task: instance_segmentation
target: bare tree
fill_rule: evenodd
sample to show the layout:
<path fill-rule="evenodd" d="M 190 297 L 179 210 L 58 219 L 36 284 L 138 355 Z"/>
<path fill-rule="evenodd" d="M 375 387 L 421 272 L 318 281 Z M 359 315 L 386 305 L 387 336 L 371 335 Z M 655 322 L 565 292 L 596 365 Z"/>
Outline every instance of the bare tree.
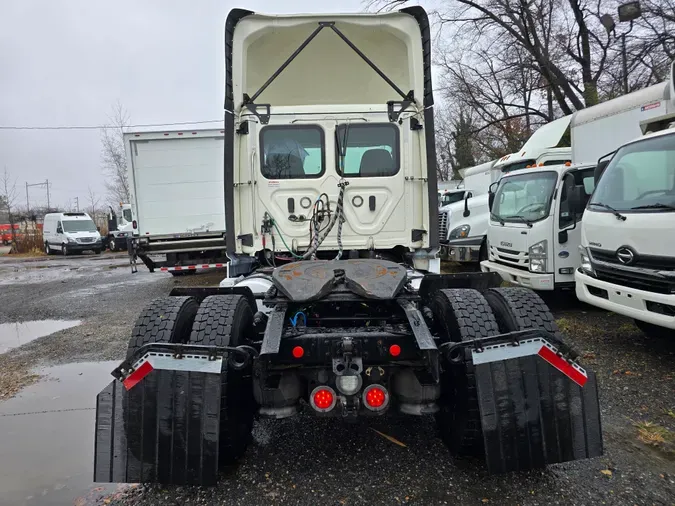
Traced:
<path fill-rule="evenodd" d="M 130 195 L 125 150 L 123 138 L 124 129 L 129 123 L 129 115 L 119 101 L 112 107 L 112 111 L 106 128 L 102 129 L 101 137 L 102 149 L 102 162 L 108 201 L 112 203 L 130 202 Z"/>
<path fill-rule="evenodd" d="M 88 186 L 88 212 L 94 221 L 97 224 L 97 210 L 99 209 L 100 199 L 92 189 Z"/>
<path fill-rule="evenodd" d="M 0 207 L 5 210 L 10 227 L 12 239 L 12 249 L 14 249 L 16 244 L 16 232 L 14 226 L 16 219 L 15 213 L 18 200 L 18 192 L 16 186 L 17 179 L 13 180 L 6 166 L 5 165 L 0 184 Z"/>

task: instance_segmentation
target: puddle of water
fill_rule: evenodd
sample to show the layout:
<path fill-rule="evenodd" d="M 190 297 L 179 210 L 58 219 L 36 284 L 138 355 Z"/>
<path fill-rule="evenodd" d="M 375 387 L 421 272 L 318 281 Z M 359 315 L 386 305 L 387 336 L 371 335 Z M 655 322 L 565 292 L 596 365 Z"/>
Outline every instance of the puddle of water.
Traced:
<path fill-rule="evenodd" d="M 11 349 L 21 346 L 35 339 L 82 324 L 81 321 L 49 320 L 42 320 L 40 321 L 31 321 L 0 324 L 0 354 L 5 353 Z"/>
<path fill-rule="evenodd" d="M 117 361 L 96 363 L 78 363 L 37 370 L 44 380 L 23 390 L 19 395 L 0 404 L 0 489 L 2 497 L 1 504 L 10 506 L 77 505 L 95 504 L 101 496 L 119 491 L 120 487 L 114 484 L 93 484 L 93 452 L 96 394 L 112 380 L 110 372 L 118 365 Z"/>

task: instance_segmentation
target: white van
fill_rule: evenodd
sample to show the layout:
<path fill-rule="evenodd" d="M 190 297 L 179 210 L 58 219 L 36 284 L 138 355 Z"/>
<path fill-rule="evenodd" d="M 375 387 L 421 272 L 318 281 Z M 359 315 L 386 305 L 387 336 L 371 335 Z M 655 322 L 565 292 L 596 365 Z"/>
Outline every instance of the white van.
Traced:
<path fill-rule="evenodd" d="M 101 254 L 102 246 L 102 240 L 95 224 L 88 214 L 80 212 L 74 213 L 52 213 L 45 215 L 43 229 L 45 252 L 51 254 L 56 251 L 60 251 L 64 256 L 76 252 L 90 250 L 97 254 Z"/>

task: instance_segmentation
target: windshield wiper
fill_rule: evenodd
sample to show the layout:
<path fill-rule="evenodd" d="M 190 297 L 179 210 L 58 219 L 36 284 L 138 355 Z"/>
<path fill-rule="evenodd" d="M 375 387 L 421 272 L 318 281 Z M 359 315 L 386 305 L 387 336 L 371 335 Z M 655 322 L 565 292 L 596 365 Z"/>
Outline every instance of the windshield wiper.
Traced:
<path fill-rule="evenodd" d="M 497 215 L 493 213 L 491 213 L 491 218 L 493 218 L 499 222 L 501 226 L 504 226 L 505 224 L 504 220 L 500 217 Z"/>
<path fill-rule="evenodd" d="M 596 206 L 604 208 L 612 212 L 616 217 L 618 219 L 622 221 L 626 221 L 626 216 L 622 214 L 612 207 L 606 204 L 598 202 L 592 202 L 588 205 L 592 206 Z"/>
<path fill-rule="evenodd" d="M 518 215 L 512 215 L 510 216 L 505 216 L 504 219 L 510 219 L 514 218 L 522 220 L 522 222 L 526 224 L 529 228 L 532 228 L 533 227 L 532 222 L 526 219 L 522 216 Z"/>
<path fill-rule="evenodd" d="M 633 210 L 644 209 L 664 209 L 675 210 L 675 206 L 669 205 L 670 204 L 654 203 L 656 204 L 643 205 L 630 208 Z"/>

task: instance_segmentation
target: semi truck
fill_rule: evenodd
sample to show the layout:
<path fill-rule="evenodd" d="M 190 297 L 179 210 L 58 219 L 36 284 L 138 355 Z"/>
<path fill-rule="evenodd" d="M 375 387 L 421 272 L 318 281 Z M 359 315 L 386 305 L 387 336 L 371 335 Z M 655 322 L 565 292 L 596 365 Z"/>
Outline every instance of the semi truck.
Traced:
<path fill-rule="evenodd" d="M 138 257 L 152 273 L 156 269 L 176 275 L 206 269 L 223 268 L 226 262 L 225 211 L 223 200 L 224 188 L 222 165 L 224 144 L 222 129 L 184 129 L 168 131 L 129 131 L 124 134 L 133 218 L 131 246 L 129 252 L 133 270 Z"/>
<path fill-rule="evenodd" d="M 443 442 L 456 455 L 481 455 L 493 474 L 541 467 L 551 463 L 594 457 L 603 453 L 596 376 L 579 364 L 577 353 L 560 332 L 546 306 L 532 290 L 499 287 L 499 276 L 482 273 L 440 275 L 430 20 L 420 6 L 384 13 L 268 16 L 241 9 L 232 9 L 225 24 L 224 198 L 228 264 L 227 277 L 216 287 L 180 287 L 144 308 L 132 332 L 126 358 L 113 372 L 114 380 L 97 396 L 94 474 L 97 482 L 149 482 L 214 485 L 219 467 L 241 460 L 250 441 L 255 416 L 282 420 L 303 410 L 320 419 L 337 418 L 347 421 L 399 413 L 412 417 L 434 416 Z"/>
<path fill-rule="evenodd" d="M 658 107 L 661 114 L 641 122 L 640 126 L 645 135 L 623 145 L 614 154 L 600 159 L 596 171 L 597 187 L 586 208 L 581 226 L 580 264 L 575 273 L 577 297 L 586 303 L 630 317 L 646 335 L 675 338 L 675 185 L 675 64 L 671 66 L 670 80 L 662 86 L 664 93 Z"/>
<path fill-rule="evenodd" d="M 530 168 L 518 172 L 517 176 L 493 187 L 496 208 L 492 210 L 488 227 L 489 257 L 481 262 L 481 271 L 499 273 L 507 282 L 538 290 L 575 289 L 575 271 L 579 265 L 578 249 L 581 241 L 581 218 L 590 195 L 594 188 L 594 168 L 597 160 L 641 133 L 640 123 L 664 114 L 666 83 L 661 83 L 577 112 L 558 121 L 558 131 L 562 134 L 564 125 L 569 125 L 569 133 L 572 143 L 572 148 L 553 148 L 559 150 L 564 149 L 575 163 L 559 165 L 560 161 L 553 158 L 539 163 L 529 162 Z M 523 152 L 528 151 L 524 145 Z"/>

